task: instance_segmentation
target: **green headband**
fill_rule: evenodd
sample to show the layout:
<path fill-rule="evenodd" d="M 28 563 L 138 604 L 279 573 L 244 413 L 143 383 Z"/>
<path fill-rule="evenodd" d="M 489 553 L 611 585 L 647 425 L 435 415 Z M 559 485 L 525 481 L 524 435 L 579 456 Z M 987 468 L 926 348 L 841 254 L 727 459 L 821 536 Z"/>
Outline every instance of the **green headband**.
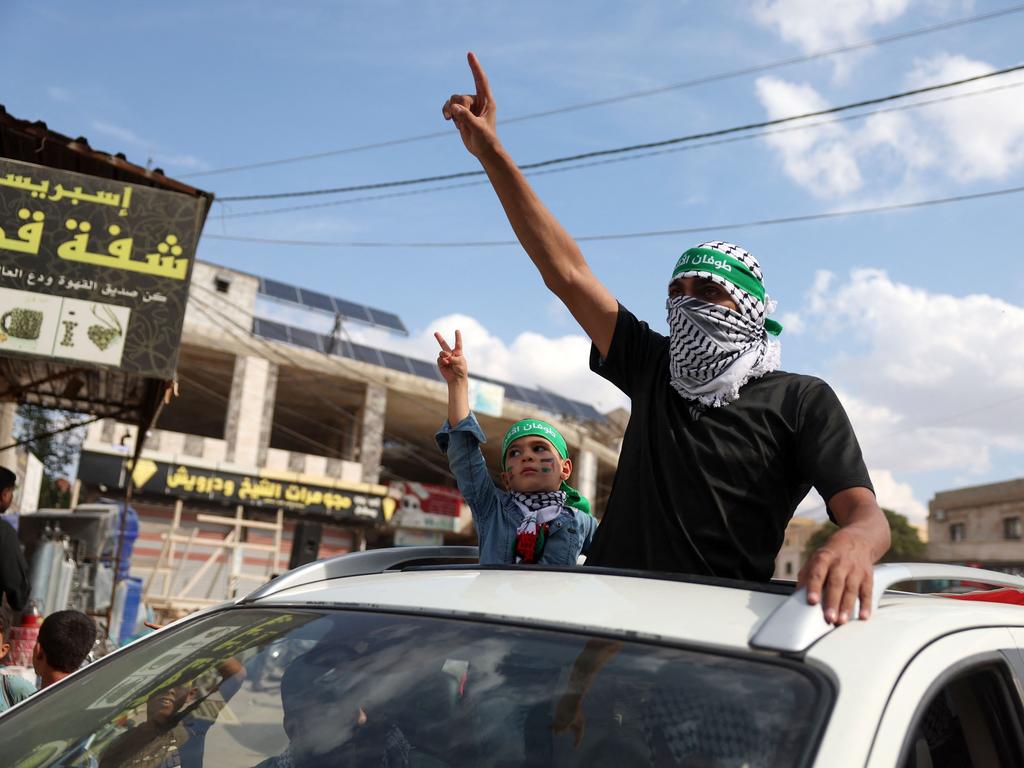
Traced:
<path fill-rule="evenodd" d="M 672 274 L 673 281 L 682 273 L 695 271 L 713 274 L 731 283 L 764 304 L 766 292 L 763 283 L 744 262 L 728 254 L 714 249 L 697 247 L 686 250 L 677 261 Z M 782 329 L 781 324 L 771 319 L 765 319 L 764 324 L 768 333 L 778 336 Z"/>
<path fill-rule="evenodd" d="M 716 275 L 728 281 L 763 303 L 765 296 L 765 289 L 763 284 L 746 264 L 731 255 L 709 248 L 691 248 L 684 252 L 677 261 L 672 276 L 673 281 L 681 273 L 692 271 L 700 271 Z"/>
<path fill-rule="evenodd" d="M 564 460 L 568 458 L 567 444 L 559 431 L 547 422 L 537 419 L 523 419 L 512 425 L 506 433 L 503 439 L 501 457 L 501 469 L 506 472 L 506 456 L 509 445 L 514 441 L 524 437 L 532 435 L 542 437 L 552 444 L 560 458 Z M 589 501 L 564 480 L 559 488 L 566 492 L 566 504 L 589 514 L 591 513 Z"/>

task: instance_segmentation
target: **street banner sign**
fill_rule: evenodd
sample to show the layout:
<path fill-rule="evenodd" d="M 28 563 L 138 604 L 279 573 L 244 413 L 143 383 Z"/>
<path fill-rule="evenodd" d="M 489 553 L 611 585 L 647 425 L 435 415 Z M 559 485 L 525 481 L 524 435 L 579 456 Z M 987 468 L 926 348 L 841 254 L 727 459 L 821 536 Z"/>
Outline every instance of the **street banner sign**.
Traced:
<path fill-rule="evenodd" d="M 204 200 L 190 195 L 0 158 L 0 355 L 39 357 L 73 361 L 150 377 L 170 379 L 174 376 L 194 255 L 204 216 Z"/>
<path fill-rule="evenodd" d="M 245 474 L 217 469 L 208 469 L 141 458 L 132 473 L 137 493 L 150 493 L 175 497 L 290 511 L 343 521 L 362 520 L 369 522 L 384 522 L 389 521 L 397 503 L 384 486 L 337 482 L 332 485 L 319 485 L 276 477 L 271 473 Z M 85 483 L 116 488 L 124 487 L 128 474 L 129 459 L 123 455 L 115 455 L 86 450 L 81 453 L 78 478 Z"/>

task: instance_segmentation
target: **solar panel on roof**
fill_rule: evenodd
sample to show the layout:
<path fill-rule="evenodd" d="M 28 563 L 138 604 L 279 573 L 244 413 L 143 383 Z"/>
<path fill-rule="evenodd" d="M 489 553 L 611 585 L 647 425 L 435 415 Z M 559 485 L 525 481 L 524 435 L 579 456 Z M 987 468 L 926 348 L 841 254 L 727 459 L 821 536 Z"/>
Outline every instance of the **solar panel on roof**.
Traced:
<path fill-rule="evenodd" d="M 294 327 L 290 327 L 291 342 L 297 345 L 318 351 L 322 351 L 320 335 L 308 330 Z"/>
<path fill-rule="evenodd" d="M 254 334 L 271 340 L 289 342 L 288 327 L 282 324 L 258 318 L 254 318 Z"/>
<path fill-rule="evenodd" d="M 527 402 L 542 408 L 552 413 L 557 413 L 558 409 L 542 391 L 530 389 L 522 388 L 522 391 Z"/>
<path fill-rule="evenodd" d="M 380 325 L 405 333 L 407 330 L 399 317 L 395 314 L 378 309 L 366 307 L 373 322 Z"/>
<path fill-rule="evenodd" d="M 383 365 L 380 355 L 379 350 L 359 344 L 352 343 L 352 347 L 354 354 L 354 358 L 359 361 L 376 365 Z"/>
<path fill-rule="evenodd" d="M 378 350 L 385 366 L 391 369 L 405 373 L 412 373 L 409 363 L 409 359 L 402 355 L 383 350 Z"/>
<path fill-rule="evenodd" d="M 387 328 L 407 335 L 408 331 L 397 314 L 373 308 L 306 288 L 300 288 L 267 278 L 260 278 L 259 289 L 260 294 L 279 300 L 294 303 L 309 309 L 332 314 L 339 314 L 346 318 Z"/>
<path fill-rule="evenodd" d="M 298 297 L 298 291 L 296 287 L 265 278 L 261 278 L 260 287 L 260 292 L 271 297 L 288 301 L 295 303 L 300 303 Z"/>
<path fill-rule="evenodd" d="M 335 307 L 331 297 L 325 294 L 303 288 L 299 289 L 300 302 L 304 305 L 319 310 L 328 312 L 333 314 L 335 311 Z"/>
<path fill-rule="evenodd" d="M 348 318 L 358 320 L 365 322 L 372 322 L 367 307 L 334 297 L 334 302 L 337 312 Z"/>
<path fill-rule="evenodd" d="M 255 317 L 253 327 L 253 334 L 272 340 L 292 343 L 304 347 L 419 376 L 436 381 L 443 381 L 442 377 L 433 363 L 354 343 L 342 338 L 333 338 L 328 334 L 321 334 Z M 482 376 L 474 376 L 480 380 L 502 386 L 505 390 L 505 398 L 539 407 L 551 413 L 574 417 L 586 421 L 605 421 L 605 417 L 590 404 L 576 401 L 548 391 L 528 388 Z"/>
<path fill-rule="evenodd" d="M 443 379 L 435 364 L 413 358 L 407 358 L 414 374 L 426 378 L 443 381 Z"/>

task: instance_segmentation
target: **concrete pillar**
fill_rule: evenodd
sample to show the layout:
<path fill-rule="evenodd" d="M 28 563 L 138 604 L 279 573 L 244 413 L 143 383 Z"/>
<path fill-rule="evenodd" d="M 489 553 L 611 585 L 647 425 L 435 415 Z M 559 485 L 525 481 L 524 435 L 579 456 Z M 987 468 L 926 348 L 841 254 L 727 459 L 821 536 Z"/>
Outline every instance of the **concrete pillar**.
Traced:
<path fill-rule="evenodd" d="M 14 442 L 14 431 L 17 403 L 13 401 L 0 402 L 0 448 Z M 0 465 L 13 471 L 17 472 L 17 454 L 15 448 L 0 452 Z"/>
<path fill-rule="evenodd" d="M 384 430 L 387 400 L 387 389 L 382 384 L 368 383 L 366 389 L 364 403 L 360 413 L 359 425 L 360 429 L 359 458 L 362 466 L 363 482 L 375 483 L 379 481 L 384 438 Z"/>
<path fill-rule="evenodd" d="M 225 429 L 226 451 L 226 461 L 257 468 L 264 465 L 269 445 L 278 373 L 277 364 L 263 358 L 238 356 L 235 361 Z"/>
<path fill-rule="evenodd" d="M 596 503 L 598 467 L 598 461 L 595 453 L 581 448 L 576 455 L 573 468 L 573 475 L 569 481 L 577 490 L 593 504 Z"/>

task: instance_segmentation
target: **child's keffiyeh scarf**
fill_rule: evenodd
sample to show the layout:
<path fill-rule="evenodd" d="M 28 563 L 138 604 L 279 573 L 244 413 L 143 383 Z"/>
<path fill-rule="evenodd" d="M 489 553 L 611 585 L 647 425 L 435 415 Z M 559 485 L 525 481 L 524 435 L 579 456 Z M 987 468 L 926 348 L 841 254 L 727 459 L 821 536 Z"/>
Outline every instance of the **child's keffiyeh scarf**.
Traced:
<path fill-rule="evenodd" d="M 722 241 L 712 241 L 687 250 L 676 263 L 672 279 L 695 277 L 707 279 L 723 287 L 737 305 L 738 311 L 687 296 L 669 297 L 667 304 L 670 333 L 670 373 L 672 386 L 681 396 L 711 406 L 723 406 L 737 399 L 742 385 L 780 366 L 780 346 L 776 338 L 783 326 L 766 316 L 775 306 L 765 292 L 762 273 L 756 259 L 742 248 Z"/>
<path fill-rule="evenodd" d="M 522 511 L 524 516 L 516 530 L 515 563 L 537 563 L 542 556 L 550 523 L 555 520 L 566 504 L 566 492 L 560 491 L 527 493 L 513 492 L 512 496 Z"/>

